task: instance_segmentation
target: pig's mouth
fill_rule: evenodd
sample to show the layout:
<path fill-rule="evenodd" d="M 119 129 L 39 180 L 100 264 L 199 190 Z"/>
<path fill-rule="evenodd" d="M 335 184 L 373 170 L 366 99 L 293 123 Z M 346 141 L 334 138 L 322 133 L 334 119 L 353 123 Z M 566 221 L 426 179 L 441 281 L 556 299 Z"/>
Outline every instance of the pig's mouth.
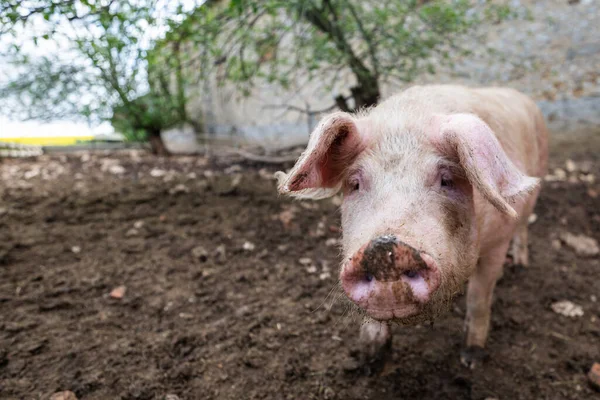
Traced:
<path fill-rule="evenodd" d="M 421 313 L 430 308 L 429 303 L 440 285 L 440 274 L 435 261 L 432 257 L 398 240 L 395 236 L 388 235 L 377 238 L 361 248 L 342 268 L 341 275 L 342 286 L 348 298 L 366 312 L 368 316 L 377 320 L 403 320 Z"/>

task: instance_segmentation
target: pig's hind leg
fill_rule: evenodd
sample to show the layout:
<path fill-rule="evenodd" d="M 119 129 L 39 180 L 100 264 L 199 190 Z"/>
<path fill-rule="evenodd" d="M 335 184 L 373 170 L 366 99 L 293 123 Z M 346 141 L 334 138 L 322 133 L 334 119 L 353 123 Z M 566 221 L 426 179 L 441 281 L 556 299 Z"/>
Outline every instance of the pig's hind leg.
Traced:
<path fill-rule="evenodd" d="M 469 281 L 467 295 L 467 309 L 465 325 L 466 346 L 461 354 L 461 362 L 469 368 L 473 368 L 482 362 L 486 355 L 484 348 L 488 335 L 490 323 L 491 308 L 494 289 L 497 281 L 501 276 L 506 253 L 510 244 L 508 242 L 499 246 L 480 258 L 475 272 Z"/>
<path fill-rule="evenodd" d="M 518 228 L 512 240 L 511 250 L 512 256 L 512 261 L 514 265 L 519 265 L 525 267 L 529 266 L 528 245 L 528 227 L 527 220 L 525 220 L 525 223 L 521 224 Z"/>

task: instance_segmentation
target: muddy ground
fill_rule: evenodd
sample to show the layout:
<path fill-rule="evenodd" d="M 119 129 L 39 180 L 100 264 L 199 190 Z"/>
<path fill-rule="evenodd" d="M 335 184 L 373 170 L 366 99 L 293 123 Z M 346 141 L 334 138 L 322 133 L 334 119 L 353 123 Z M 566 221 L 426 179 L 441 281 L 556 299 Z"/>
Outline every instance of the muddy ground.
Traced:
<path fill-rule="evenodd" d="M 580 172 L 566 173 L 576 179 L 546 183 L 536 210 L 537 221 L 531 225 L 531 267 L 523 268 L 508 265 L 496 292 L 489 345 L 490 359 L 476 371 L 467 370 L 459 363 L 465 298 L 458 298 L 451 312 L 432 326 L 395 327 L 392 360 L 381 373 L 370 375 L 355 366 L 359 318 L 349 313 L 334 289 L 337 281 L 339 218 L 334 201 L 294 202 L 278 197 L 270 174 L 275 168 L 232 160 L 183 157 L 161 160 L 139 153 L 46 156 L 31 160 L 3 160 L 1 164 L 0 254 L 0 399 L 47 399 L 54 392 L 71 389 L 79 399 L 163 399 L 172 394 L 184 399 L 581 399 L 600 398 L 588 384 L 586 374 L 594 361 L 600 362 L 600 259 L 577 256 L 570 248 L 551 244 L 563 231 L 600 238 L 600 145 L 588 139 L 569 138 L 556 142 L 551 166 L 564 168 L 567 157 L 597 176 L 595 182 L 580 181 Z M 583 317 L 569 318 L 551 311 L 551 303 L 567 299 L 583 307 Z"/>

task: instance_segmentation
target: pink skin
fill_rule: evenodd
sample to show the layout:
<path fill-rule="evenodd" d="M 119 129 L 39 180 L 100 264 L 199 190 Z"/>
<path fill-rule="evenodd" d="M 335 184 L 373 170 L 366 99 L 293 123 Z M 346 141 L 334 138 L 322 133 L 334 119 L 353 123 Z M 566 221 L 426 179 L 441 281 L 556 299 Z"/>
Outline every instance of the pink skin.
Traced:
<path fill-rule="evenodd" d="M 279 192 L 305 198 L 325 198 L 343 190 L 342 220 L 344 257 L 340 277 L 345 294 L 371 318 L 384 322 L 416 323 L 435 318 L 468 281 L 466 332 L 467 347 L 483 347 L 489 330 L 489 317 L 494 285 L 500 275 L 509 244 L 515 236 L 516 259 L 527 265 L 527 217 L 532 212 L 539 190 L 537 178 L 545 173 L 547 157 L 547 135 L 541 114 L 530 98 L 508 89 L 473 89 L 457 86 L 426 86 L 412 88 L 387 100 L 368 112 L 355 116 L 345 113 L 336 113 L 324 119 L 312 135 L 306 151 L 288 174 L 278 173 Z M 377 337 L 377 343 L 388 343 L 380 337 L 391 334 L 379 323 L 374 322 L 363 326 L 364 337 Z"/>

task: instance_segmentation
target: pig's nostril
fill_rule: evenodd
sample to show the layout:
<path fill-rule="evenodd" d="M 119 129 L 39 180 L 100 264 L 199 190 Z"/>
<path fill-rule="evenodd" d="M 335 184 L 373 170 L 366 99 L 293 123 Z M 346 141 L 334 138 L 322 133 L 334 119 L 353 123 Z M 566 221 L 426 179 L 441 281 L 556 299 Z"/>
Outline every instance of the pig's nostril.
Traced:
<path fill-rule="evenodd" d="M 412 279 L 413 278 L 417 277 L 418 273 L 417 271 L 413 270 L 409 270 L 404 273 L 405 276 Z"/>
<path fill-rule="evenodd" d="M 374 278 L 372 274 L 368 273 L 366 273 L 364 277 L 364 278 L 367 282 L 371 282 L 373 279 Z"/>

